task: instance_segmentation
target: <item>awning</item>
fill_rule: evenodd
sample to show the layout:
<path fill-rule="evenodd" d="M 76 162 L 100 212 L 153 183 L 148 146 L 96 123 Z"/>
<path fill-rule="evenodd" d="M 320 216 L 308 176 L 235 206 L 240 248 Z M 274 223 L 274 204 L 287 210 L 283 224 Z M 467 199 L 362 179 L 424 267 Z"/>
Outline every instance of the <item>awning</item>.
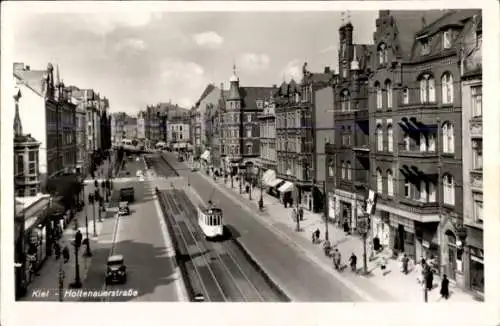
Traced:
<path fill-rule="evenodd" d="M 263 173 L 262 178 L 262 183 L 268 185 L 270 181 L 271 181 L 276 178 L 276 173 L 274 170 L 270 169 L 267 170 L 267 171 Z"/>
<path fill-rule="evenodd" d="M 288 192 L 293 190 L 294 184 L 290 182 L 286 181 L 285 182 L 278 190 L 278 191 L 283 193 Z"/>
<path fill-rule="evenodd" d="M 210 160 L 210 151 L 206 150 L 200 157 L 202 159 L 208 161 Z"/>
<path fill-rule="evenodd" d="M 282 182 L 283 182 L 283 180 L 278 178 L 275 178 L 270 180 L 269 181 L 267 184 L 269 187 L 275 187 Z"/>

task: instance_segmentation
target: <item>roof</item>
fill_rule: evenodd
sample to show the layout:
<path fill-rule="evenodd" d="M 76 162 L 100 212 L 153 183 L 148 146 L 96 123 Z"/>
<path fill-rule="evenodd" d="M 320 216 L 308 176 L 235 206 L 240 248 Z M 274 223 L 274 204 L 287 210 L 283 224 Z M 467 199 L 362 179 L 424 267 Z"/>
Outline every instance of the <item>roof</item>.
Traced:
<path fill-rule="evenodd" d="M 441 28 L 454 25 L 463 26 L 463 20 L 473 16 L 473 15 L 482 12 L 477 9 L 471 9 L 469 10 L 453 10 L 445 11 L 444 14 L 442 13 L 441 17 L 433 21 L 433 22 L 416 33 L 420 36 L 423 35 L 432 35 L 438 32 Z"/>
<path fill-rule="evenodd" d="M 200 97 L 196 103 L 198 104 L 216 88 L 215 85 L 211 84 L 208 84 L 205 89 L 202 93 Z"/>
<path fill-rule="evenodd" d="M 400 46 L 396 49 L 397 55 L 407 60 L 411 54 L 416 33 L 422 29 L 424 19 L 428 23 L 434 21 L 443 15 L 443 10 L 423 10 L 419 11 L 409 10 L 392 10 L 388 12 L 394 19 L 398 45 Z"/>
<path fill-rule="evenodd" d="M 108 262 L 119 261 L 124 260 L 124 259 L 123 255 L 113 255 L 108 257 Z"/>
<path fill-rule="evenodd" d="M 258 99 L 263 100 L 269 98 L 272 92 L 275 92 L 279 89 L 272 87 L 240 87 L 240 92 L 242 99 L 243 103 L 243 107 L 247 110 L 258 110 L 256 102 Z"/>
<path fill-rule="evenodd" d="M 39 143 L 38 141 L 29 134 L 25 134 L 23 135 L 16 135 L 14 138 L 14 143 L 15 145 L 21 143 Z"/>
<path fill-rule="evenodd" d="M 44 96 L 46 88 L 46 80 L 48 72 L 44 70 L 14 70 L 14 76 L 18 79 L 20 83 L 25 85 L 36 93 L 40 96 Z"/>
<path fill-rule="evenodd" d="M 304 82 L 313 83 L 313 84 L 320 83 L 325 83 L 329 82 L 330 78 L 333 76 L 333 72 L 331 73 L 311 73 L 307 74 L 305 78 L 304 77 Z"/>

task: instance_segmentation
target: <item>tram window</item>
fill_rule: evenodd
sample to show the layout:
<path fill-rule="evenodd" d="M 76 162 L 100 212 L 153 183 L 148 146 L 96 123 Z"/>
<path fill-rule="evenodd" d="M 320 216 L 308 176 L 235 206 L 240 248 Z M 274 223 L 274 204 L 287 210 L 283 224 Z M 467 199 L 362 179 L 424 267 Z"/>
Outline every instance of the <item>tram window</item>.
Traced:
<path fill-rule="evenodd" d="M 217 225 L 220 225 L 221 223 L 221 219 L 220 215 L 217 215 Z"/>
<path fill-rule="evenodd" d="M 214 216 L 210 215 L 210 224 L 208 225 L 212 226 L 213 224 L 213 217 Z"/>

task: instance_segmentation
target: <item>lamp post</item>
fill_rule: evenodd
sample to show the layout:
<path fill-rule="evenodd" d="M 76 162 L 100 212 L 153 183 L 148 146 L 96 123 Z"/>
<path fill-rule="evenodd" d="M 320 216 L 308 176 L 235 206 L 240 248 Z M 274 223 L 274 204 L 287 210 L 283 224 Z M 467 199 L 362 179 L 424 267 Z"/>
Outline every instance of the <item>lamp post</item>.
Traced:
<path fill-rule="evenodd" d="M 329 211 L 327 194 L 326 189 L 326 181 L 327 180 L 323 181 L 323 189 L 325 201 L 324 202 L 324 206 L 325 224 L 325 241 L 328 241 L 329 239 L 329 229 L 328 225 Z"/>
<path fill-rule="evenodd" d="M 82 236 L 80 232 L 76 232 L 75 239 L 73 243 L 75 250 L 75 278 L 74 282 L 70 284 L 71 289 L 72 288 L 80 288 L 82 287 L 81 278 L 80 280 L 79 260 L 79 249 L 81 245 L 82 241 Z"/>
<path fill-rule="evenodd" d="M 233 173 L 231 170 L 231 177 L 230 175 L 231 179 L 231 188 L 234 188 L 234 184 Z"/>
<path fill-rule="evenodd" d="M 240 170 L 239 175 L 239 193 L 242 194 L 242 174 Z"/>
<path fill-rule="evenodd" d="M 91 257 L 92 255 L 90 247 L 89 234 L 88 223 L 88 219 L 87 212 L 85 212 L 85 216 L 86 234 L 87 242 L 86 247 L 86 251 L 84 254 L 85 257 Z"/>
<path fill-rule="evenodd" d="M 262 178 L 263 178 L 262 168 L 261 167 L 259 171 L 260 173 L 259 177 L 260 189 L 260 196 L 259 203 L 262 208 L 263 206 L 263 182 Z"/>
<path fill-rule="evenodd" d="M 58 298 L 61 303 L 63 300 L 63 296 L 64 284 L 65 274 L 63 268 L 63 260 L 61 259 L 59 264 L 58 283 Z"/>

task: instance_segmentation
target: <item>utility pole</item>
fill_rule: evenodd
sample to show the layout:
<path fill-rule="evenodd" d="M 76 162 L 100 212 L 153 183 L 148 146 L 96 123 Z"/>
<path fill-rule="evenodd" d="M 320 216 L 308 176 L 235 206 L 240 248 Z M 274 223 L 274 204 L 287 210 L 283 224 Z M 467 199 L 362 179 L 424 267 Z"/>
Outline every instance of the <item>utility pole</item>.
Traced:
<path fill-rule="evenodd" d="M 326 181 L 327 180 L 323 181 L 323 189 L 325 201 L 324 200 L 324 205 L 325 223 L 325 241 L 328 241 L 329 239 L 329 228 L 328 224 L 329 214 L 329 210 L 328 203 L 329 205 L 326 189 Z"/>
<path fill-rule="evenodd" d="M 58 279 L 58 293 L 59 301 L 62 302 L 63 300 L 64 282 L 65 274 L 64 276 L 63 263 L 63 258 L 60 258 L 59 268 Z"/>

